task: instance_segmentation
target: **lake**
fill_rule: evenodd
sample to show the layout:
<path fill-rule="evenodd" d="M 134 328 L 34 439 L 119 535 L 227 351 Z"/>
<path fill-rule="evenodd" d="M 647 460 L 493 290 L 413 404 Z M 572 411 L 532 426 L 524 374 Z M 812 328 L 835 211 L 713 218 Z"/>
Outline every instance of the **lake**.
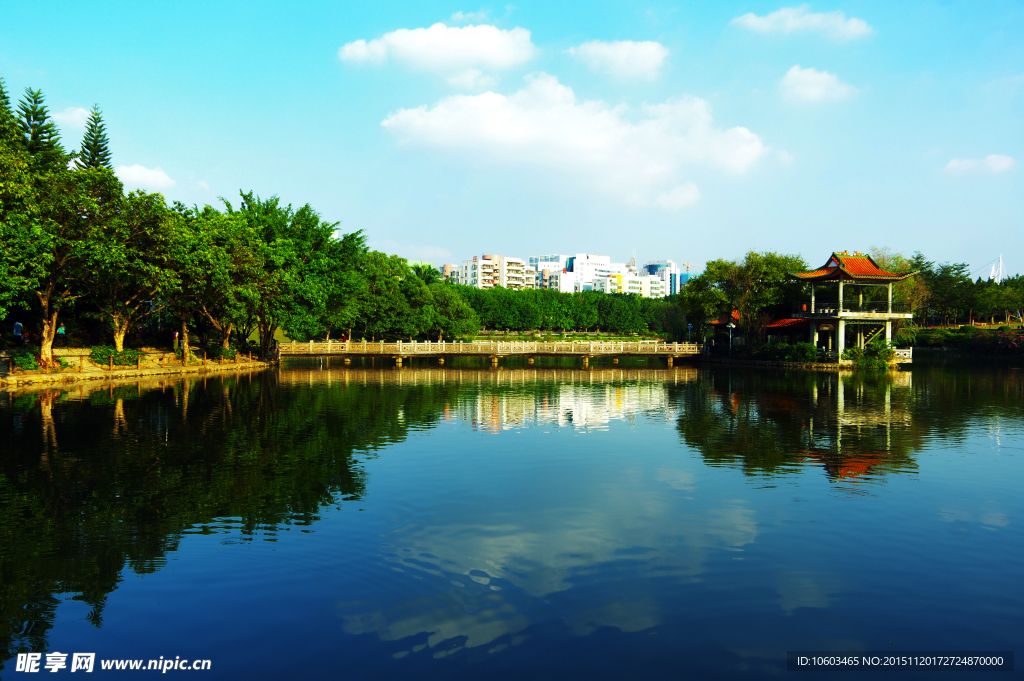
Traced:
<path fill-rule="evenodd" d="M 1024 635 L 1024 535 L 1024 378 L 1013 364 L 923 365 L 885 376 L 701 366 L 482 367 L 474 366 L 349 367 L 299 360 L 262 372 L 0 393 L 0 566 L 4 678 L 16 677 L 17 653 L 48 653 L 71 654 L 94 653 L 97 676 L 152 678 L 154 671 L 101 670 L 101 660 L 211 660 L 203 679 L 542 679 L 864 677 L 865 671 L 787 672 L 787 651 L 1013 651 Z M 892 670 L 888 678 L 1001 678 L 1008 673 L 972 670 Z"/>

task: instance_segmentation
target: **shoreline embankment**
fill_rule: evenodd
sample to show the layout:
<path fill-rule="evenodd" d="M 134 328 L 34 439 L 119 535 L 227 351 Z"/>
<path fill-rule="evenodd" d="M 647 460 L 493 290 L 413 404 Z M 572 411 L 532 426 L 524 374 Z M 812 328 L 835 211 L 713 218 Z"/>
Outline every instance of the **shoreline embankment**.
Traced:
<path fill-rule="evenodd" d="M 235 360 L 194 360 L 187 365 L 182 365 L 174 357 L 173 352 L 145 352 L 145 361 L 140 361 L 136 366 L 100 365 L 89 360 L 90 349 L 69 348 L 55 350 L 54 356 L 72 361 L 74 367 L 46 372 L 41 370 L 24 371 L 13 366 L 8 352 L 0 356 L 0 390 L 34 387 L 55 387 L 88 382 L 136 379 L 142 378 L 261 370 L 273 366 L 273 362 L 254 360 L 240 357 Z"/>

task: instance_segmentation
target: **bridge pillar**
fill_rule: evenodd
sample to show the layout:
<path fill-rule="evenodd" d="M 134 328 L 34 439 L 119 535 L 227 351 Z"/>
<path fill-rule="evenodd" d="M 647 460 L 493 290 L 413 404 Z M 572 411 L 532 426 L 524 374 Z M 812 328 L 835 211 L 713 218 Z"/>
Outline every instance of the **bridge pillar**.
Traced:
<path fill-rule="evenodd" d="M 351 363 L 351 358 L 349 357 L 345 357 L 344 360 L 344 364 L 346 365 L 350 365 Z"/>
<path fill-rule="evenodd" d="M 528 358 L 528 364 L 533 365 L 534 363 L 534 356 L 533 358 L 532 356 Z"/>
<path fill-rule="evenodd" d="M 613 364 L 617 365 L 618 363 L 619 365 L 619 359 L 618 357 L 614 357 L 613 360 Z"/>
<path fill-rule="evenodd" d="M 674 357 L 670 355 L 667 358 L 667 366 L 671 369 L 674 365 Z"/>
<path fill-rule="evenodd" d="M 491 363 L 493 367 L 497 367 L 498 365 L 498 360 L 499 360 L 498 356 L 494 355 L 495 356 L 491 356 Z"/>
<path fill-rule="evenodd" d="M 438 360 L 439 365 L 444 365 L 445 361 L 445 358 L 443 357 L 439 357 Z"/>
<path fill-rule="evenodd" d="M 588 367 L 589 365 L 589 356 L 585 355 L 582 358 L 584 367 Z"/>
<path fill-rule="evenodd" d="M 396 366 L 398 367 L 402 367 L 403 363 L 403 359 L 400 355 L 395 358 L 396 360 Z"/>

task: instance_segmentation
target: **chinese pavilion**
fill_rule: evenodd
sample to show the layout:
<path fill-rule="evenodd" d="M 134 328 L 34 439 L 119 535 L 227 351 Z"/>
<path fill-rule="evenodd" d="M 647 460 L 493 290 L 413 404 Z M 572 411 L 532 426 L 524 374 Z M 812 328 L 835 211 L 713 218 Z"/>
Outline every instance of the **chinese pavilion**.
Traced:
<path fill-rule="evenodd" d="M 863 348 L 865 344 L 884 331 L 886 341 L 892 341 L 892 322 L 913 317 L 908 303 L 892 302 L 893 284 L 913 276 L 918 272 L 891 272 L 881 269 L 869 255 L 856 252 L 852 255 L 845 251 L 834 253 L 824 265 L 813 271 L 789 273 L 789 277 L 810 283 L 810 300 L 799 305 L 792 315 L 793 319 L 806 319 L 809 323 L 809 340 L 818 346 L 820 333 L 827 333 L 828 348 L 832 350 L 834 337 L 836 352 L 841 355 L 846 346 L 846 337 L 848 326 L 856 332 L 856 346 Z"/>

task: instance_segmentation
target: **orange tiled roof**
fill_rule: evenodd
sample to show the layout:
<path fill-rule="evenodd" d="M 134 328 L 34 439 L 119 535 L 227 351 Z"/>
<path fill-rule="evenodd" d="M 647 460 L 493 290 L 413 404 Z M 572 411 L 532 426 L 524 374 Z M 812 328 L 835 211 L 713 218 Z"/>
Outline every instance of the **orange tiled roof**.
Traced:
<path fill-rule="evenodd" d="M 766 328 L 773 329 L 792 327 L 805 326 L 809 325 L 809 320 L 801 318 L 786 318 L 784 319 L 780 319 L 774 320 L 768 323 Z"/>
<path fill-rule="evenodd" d="M 728 323 L 729 319 L 729 315 L 723 314 L 719 319 L 713 320 L 708 323 L 711 325 L 723 325 Z M 740 314 L 738 310 L 734 309 L 731 315 L 733 321 L 739 321 L 740 317 Z"/>
<path fill-rule="evenodd" d="M 797 279 L 818 281 L 859 279 L 866 280 L 900 281 L 918 273 L 916 272 L 892 272 L 881 269 L 869 255 L 858 253 L 851 255 L 845 251 L 833 253 L 827 263 L 818 269 L 808 272 L 793 272 L 789 275 Z"/>

